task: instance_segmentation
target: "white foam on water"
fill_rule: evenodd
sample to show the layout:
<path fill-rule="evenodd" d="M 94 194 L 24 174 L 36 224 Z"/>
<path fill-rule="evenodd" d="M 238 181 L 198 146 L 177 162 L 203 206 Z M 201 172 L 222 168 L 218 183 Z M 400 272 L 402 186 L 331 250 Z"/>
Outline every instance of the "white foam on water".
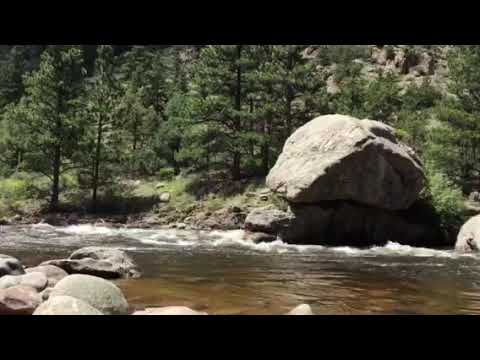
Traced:
<path fill-rule="evenodd" d="M 260 252 L 281 254 L 288 253 L 312 253 L 322 251 L 327 251 L 349 256 L 404 256 L 449 258 L 476 257 L 476 254 L 463 254 L 450 250 L 440 250 L 416 247 L 390 242 L 383 246 L 377 246 L 366 249 L 362 249 L 350 247 L 329 247 L 310 245 L 293 245 L 285 243 L 279 239 L 273 242 L 257 244 L 244 240 L 245 231 L 241 230 L 223 231 L 196 231 L 172 229 L 161 229 L 155 230 L 145 229 L 109 228 L 104 226 L 86 225 L 75 225 L 62 228 L 55 228 L 45 224 L 37 224 L 35 228 L 55 229 L 64 233 L 75 235 L 99 235 L 108 236 L 123 235 L 146 245 L 151 245 L 156 247 L 169 246 L 191 247 L 195 246 L 228 247 L 238 247 Z"/>
<path fill-rule="evenodd" d="M 108 227 L 98 226 L 90 224 L 84 224 L 80 225 L 73 225 L 66 227 L 55 228 L 58 230 L 65 233 L 75 235 L 115 235 L 121 232 L 117 229 L 109 228 Z"/>

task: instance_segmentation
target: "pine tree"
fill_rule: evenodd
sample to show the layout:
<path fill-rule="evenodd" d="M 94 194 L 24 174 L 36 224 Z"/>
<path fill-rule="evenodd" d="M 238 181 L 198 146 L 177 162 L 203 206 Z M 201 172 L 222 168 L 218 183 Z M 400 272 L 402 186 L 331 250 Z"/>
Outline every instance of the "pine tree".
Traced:
<path fill-rule="evenodd" d="M 450 53 L 449 62 L 451 84 L 449 89 L 453 96 L 448 98 L 438 107 L 437 116 L 440 124 L 432 128 L 428 156 L 432 159 L 454 180 L 466 189 L 473 180 L 477 184 L 480 171 L 479 161 L 480 157 L 480 45 L 462 45 L 457 47 Z"/>
<path fill-rule="evenodd" d="M 260 65 L 257 71 L 250 75 L 252 86 L 255 90 L 255 100 L 258 104 L 255 111 L 259 120 L 257 131 L 262 134 L 261 145 L 262 168 L 265 174 L 269 171 L 273 157 L 277 155 L 286 140 L 296 128 L 300 127 L 318 115 L 326 112 L 328 106 L 325 82 L 321 75 L 316 71 L 315 64 L 302 56 L 307 46 L 301 45 L 262 45 L 254 47 L 255 51 L 252 56 L 257 57 Z"/>
<path fill-rule="evenodd" d="M 119 129 L 116 120 L 116 111 L 120 91 L 115 80 L 115 61 L 113 47 L 106 45 L 100 45 L 97 50 L 94 75 L 87 89 L 84 112 L 84 116 L 87 127 L 82 143 L 84 149 L 84 153 L 81 159 L 83 170 L 82 174 L 90 186 L 92 193 L 92 202 L 93 210 L 97 210 L 98 191 L 100 186 L 105 185 L 115 174 L 113 165 L 121 164 L 121 152 L 115 150 L 119 140 L 118 135 Z"/>
<path fill-rule="evenodd" d="M 249 120 L 252 115 L 246 100 L 249 90 L 247 84 L 247 75 L 252 69 L 252 58 L 248 56 L 249 50 L 249 45 L 212 45 L 202 50 L 198 63 L 195 69 L 194 80 L 195 86 L 199 94 L 200 102 L 196 116 L 196 120 L 214 129 L 205 131 L 209 134 L 215 134 L 216 142 L 222 144 L 214 150 L 221 155 L 229 165 L 231 177 L 237 181 L 241 176 L 242 155 L 245 151 L 246 140 L 245 136 L 248 128 Z"/>
<path fill-rule="evenodd" d="M 39 172 L 48 177 L 51 181 L 50 211 L 58 209 L 60 189 L 60 175 L 71 168 L 71 158 L 75 150 L 82 126 L 77 115 L 79 105 L 78 100 L 82 90 L 82 82 L 85 72 L 82 66 L 82 54 L 80 49 L 74 46 L 56 45 L 50 47 L 42 54 L 40 68 L 25 79 L 25 88 L 30 116 L 23 119 L 19 125 L 24 132 L 23 137 L 29 152 L 25 156 L 31 170 Z"/>

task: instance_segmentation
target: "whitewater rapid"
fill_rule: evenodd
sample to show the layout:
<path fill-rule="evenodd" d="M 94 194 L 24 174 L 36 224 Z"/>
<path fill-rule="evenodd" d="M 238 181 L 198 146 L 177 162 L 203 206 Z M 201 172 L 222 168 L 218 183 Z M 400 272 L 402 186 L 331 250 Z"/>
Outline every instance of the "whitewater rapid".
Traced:
<path fill-rule="evenodd" d="M 330 252 L 352 257 L 359 256 L 363 257 L 376 256 L 400 256 L 450 258 L 477 257 L 473 254 L 461 254 L 451 250 L 442 250 L 413 247 L 390 242 L 384 246 L 376 246 L 366 249 L 361 249 L 350 247 L 327 247 L 316 245 L 294 245 L 285 243 L 278 239 L 274 242 L 254 244 L 243 240 L 244 230 L 222 231 L 199 231 L 168 229 L 139 229 L 113 228 L 91 225 L 76 225 L 65 227 L 55 227 L 44 224 L 39 224 L 32 227 L 37 231 L 53 232 L 75 237 L 80 240 L 84 237 L 97 237 L 101 238 L 118 237 L 128 239 L 129 243 L 128 250 L 136 250 L 135 244 L 157 248 L 166 247 L 185 247 L 194 249 L 196 247 L 224 248 L 232 247 L 251 251 L 276 254 L 295 253 L 307 253 Z"/>

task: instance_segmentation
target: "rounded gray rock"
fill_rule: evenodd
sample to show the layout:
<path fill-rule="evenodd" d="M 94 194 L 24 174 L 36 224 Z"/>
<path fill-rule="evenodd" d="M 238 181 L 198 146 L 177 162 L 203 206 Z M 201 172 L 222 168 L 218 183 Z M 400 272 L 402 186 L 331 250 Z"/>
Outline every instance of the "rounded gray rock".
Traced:
<path fill-rule="evenodd" d="M 7 275 L 20 275 L 25 274 L 24 268 L 21 262 L 17 259 L 7 255 L 1 255 L 0 253 L 0 277 Z"/>
<path fill-rule="evenodd" d="M 352 201 L 384 210 L 407 210 L 418 198 L 425 185 L 426 179 L 421 161 L 411 148 L 396 139 L 394 129 L 377 121 L 357 119 L 349 116 L 339 115 L 328 115 L 316 118 L 297 130 L 287 141 L 277 162 L 268 175 L 266 183 L 269 188 L 292 203 L 299 204 L 314 204 L 324 201 L 333 201 L 337 200 Z"/>
<path fill-rule="evenodd" d="M 39 306 L 32 315 L 45 316 L 53 315 L 72 316 L 80 315 L 89 316 L 98 316 L 103 315 L 101 312 L 82 300 L 78 299 L 68 296 L 58 296 L 50 299 Z"/>
<path fill-rule="evenodd" d="M 25 270 L 27 274 L 36 272 L 38 273 L 42 273 L 47 277 L 48 281 L 48 287 L 52 287 L 56 285 L 60 280 L 69 275 L 68 274 L 65 270 L 64 270 L 59 267 L 51 265 L 45 265 L 43 266 L 39 266 L 31 268 L 29 268 Z"/>
<path fill-rule="evenodd" d="M 105 315 L 127 315 L 129 311 L 129 306 L 124 296 L 119 288 L 112 283 L 104 279 L 88 275 L 77 274 L 70 275 L 59 281 L 50 294 L 49 300 L 58 296 L 70 296 L 82 300 L 103 313 Z"/>
<path fill-rule="evenodd" d="M 41 264 L 42 266 L 51 265 L 56 266 L 61 268 L 70 274 L 82 274 L 96 276 L 108 279 L 129 278 L 139 278 L 141 274 L 135 262 L 123 251 L 115 248 L 93 247 L 86 247 L 76 251 L 67 259 L 63 259 L 47 261 Z"/>
<path fill-rule="evenodd" d="M 40 292 L 46 288 L 48 283 L 48 280 L 44 273 L 37 272 L 33 272 L 22 275 L 16 275 L 18 276 L 11 275 L 7 275 L 0 278 L 0 289 L 5 289 L 13 287 L 19 285 L 31 287 L 35 289 Z"/>

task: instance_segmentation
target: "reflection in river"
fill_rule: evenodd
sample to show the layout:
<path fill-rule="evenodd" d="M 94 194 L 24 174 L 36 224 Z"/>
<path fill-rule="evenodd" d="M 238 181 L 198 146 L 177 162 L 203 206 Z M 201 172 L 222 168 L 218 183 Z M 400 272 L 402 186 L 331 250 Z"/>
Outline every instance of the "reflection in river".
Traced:
<path fill-rule="evenodd" d="M 142 279 L 117 281 L 134 308 L 160 306 L 183 305 L 214 314 L 282 314 L 301 303 L 309 303 L 317 314 L 480 314 L 480 258 L 475 255 L 459 255 L 450 250 L 417 249 L 396 244 L 362 250 L 350 248 L 327 248 L 316 246 L 293 246 L 279 242 L 255 245 L 242 242 L 240 231 L 207 233 L 169 230 L 108 229 L 89 226 L 74 226 L 66 228 L 54 228 L 47 225 L 18 227 L 2 227 L 0 234 L 0 252 L 18 257 L 29 267 L 44 260 L 66 256 L 76 249 L 86 246 L 110 246 L 125 249 L 139 264 L 144 274 Z"/>

